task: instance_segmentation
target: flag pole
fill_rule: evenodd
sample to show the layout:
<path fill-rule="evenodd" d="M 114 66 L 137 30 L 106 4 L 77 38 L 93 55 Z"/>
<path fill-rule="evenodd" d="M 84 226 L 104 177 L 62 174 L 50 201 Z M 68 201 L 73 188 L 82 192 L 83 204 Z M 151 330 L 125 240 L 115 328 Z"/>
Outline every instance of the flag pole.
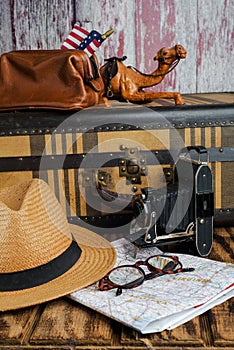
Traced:
<path fill-rule="evenodd" d="M 103 34 L 101 36 L 102 39 L 104 40 L 110 36 L 114 31 L 115 30 L 111 29 L 109 30 Z"/>

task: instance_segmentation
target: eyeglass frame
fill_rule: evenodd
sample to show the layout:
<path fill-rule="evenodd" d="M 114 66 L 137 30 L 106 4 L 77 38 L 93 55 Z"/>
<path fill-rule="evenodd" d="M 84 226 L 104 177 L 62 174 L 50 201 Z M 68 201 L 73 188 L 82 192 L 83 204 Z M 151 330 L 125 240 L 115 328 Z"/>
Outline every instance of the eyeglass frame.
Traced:
<path fill-rule="evenodd" d="M 120 265 L 114 268 L 108 272 L 105 276 L 100 279 L 98 283 L 98 287 L 100 291 L 105 291 L 117 288 L 116 295 L 117 296 L 122 294 L 122 289 L 132 289 L 137 287 L 141 285 L 146 281 L 163 275 L 170 274 L 174 274 L 182 272 L 189 272 L 194 271 L 194 268 L 183 268 L 182 264 L 177 256 L 173 255 L 166 255 L 159 254 L 148 257 L 146 260 L 139 260 L 132 264 Z M 125 267 L 132 267 L 137 269 L 141 272 L 142 276 L 136 280 L 123 285 L 116 284 L 109 279 L 110 274 L 114 271 Z M 156 257 L 169 258 L 175 261 L 176 265 L 180 265 L 175 271 L 167 269 L 161 269 L 157 268 L 149 263 L 149 260 Z M 146 274 L 144 270 L 139 265 L 147 266 L 150 273 Z M 136 283 L 139 279 L 141 280 Z"/>

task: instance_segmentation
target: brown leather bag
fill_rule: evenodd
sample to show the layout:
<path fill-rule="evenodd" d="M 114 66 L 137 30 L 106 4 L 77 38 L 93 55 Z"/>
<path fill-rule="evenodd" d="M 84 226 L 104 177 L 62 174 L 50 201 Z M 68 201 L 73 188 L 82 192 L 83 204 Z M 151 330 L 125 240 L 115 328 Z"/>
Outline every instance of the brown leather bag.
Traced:
<path fill-rule="evenodd" d="M 14 51 L 2 54 L 0 58 L 0 110 L 34 108 L 59 109 L 74 109 L 79 110 L 96 104 L 106 102 L 103 97 L 104 89 L 104 84 L 99 72 L 98 60 L 94 54 L 90 61 L 88 56 L 84 51 L 78 50 L 27 50 L 25 51 Z"/>

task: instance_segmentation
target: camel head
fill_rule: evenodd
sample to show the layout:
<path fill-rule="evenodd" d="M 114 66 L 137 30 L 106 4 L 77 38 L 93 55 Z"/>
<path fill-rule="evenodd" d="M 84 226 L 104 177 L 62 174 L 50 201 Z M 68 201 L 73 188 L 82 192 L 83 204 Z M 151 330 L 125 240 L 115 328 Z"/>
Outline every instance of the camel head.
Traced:
<path fill-rule="evenodd" d="M 158 60 L 160 62 L 164 63 L 168 65 L 171 65 L 174 61 L 182 59 L 185 59 L 187 53 L 183 46 L 178 44 L 170 48 L 166 48 L 164 47 L 159 50 L 154 58 L 154 60 Z"/>

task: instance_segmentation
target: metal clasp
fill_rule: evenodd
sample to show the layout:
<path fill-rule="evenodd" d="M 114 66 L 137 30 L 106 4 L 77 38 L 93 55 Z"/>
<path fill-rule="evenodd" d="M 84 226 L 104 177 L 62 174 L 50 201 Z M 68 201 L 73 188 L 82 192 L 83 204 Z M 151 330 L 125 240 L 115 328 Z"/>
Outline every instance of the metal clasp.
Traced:
<path fill-rule="evenodd" d="M 138 148 L 126 148 L 122 145 L 121 148 L 125 152 L 125 156 L 119 160 L 119 173 L 120 177 L 126 177 L 127 182 L 128 181 L 132 184 L 141 184 L 141 176 L 146 176 L 147 174 L 146 162 L 145 158 L 140 152 Z"/>

